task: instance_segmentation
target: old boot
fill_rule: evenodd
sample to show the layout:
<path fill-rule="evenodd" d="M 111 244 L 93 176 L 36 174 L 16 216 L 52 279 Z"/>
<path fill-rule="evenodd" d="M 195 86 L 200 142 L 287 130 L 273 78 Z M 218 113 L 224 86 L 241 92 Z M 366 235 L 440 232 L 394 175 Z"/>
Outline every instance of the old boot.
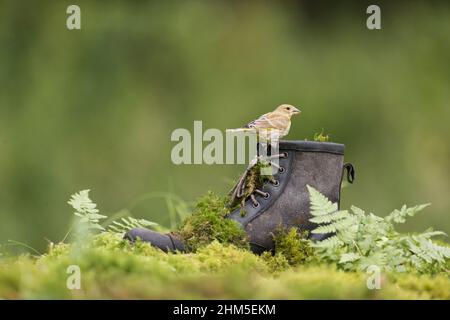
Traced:
<path fill-rule="evenodd" d="M 314 228 L 314 224 L 309 221 L 309 196 L 306 185 L 312 186 L 326 196 L 330 201 L 339 203 L 341 182 L 344 168 L 347 168 L 347 177 L 350 183 L 354 178 L 354 171 L 352 165 L 343 163 L 344 145 L 335 143 L 302 141 L 281 141 L 279 145 L 279 168 L 273 179 L 266 182 L 261 188 L 256 190 L 242 201 L 244 208 L 239 208 L 230 213 L 228 217 L 240 223 L 247 232 L 252 251 L 256 253 L 274 249 L 274 243 L 273 236 L 278 228 L 288 229 L 294 227 L 301 231 L 308 231 Z M 150 243 L 166 252 L 171 251 L 184 251 L 185 248 L 181 240 L 172 234 L 163 234 L 143 228 L 131 229 L 124 237 L 132 242 L 139 238 Z"/>
<path fill-rule="evenodd" d="M 341 183 L 344 167 L 348 168 L 348 178 L 351 183 L 354 177 L 354 171 L 351 165 L 344 165 L 344 145 L 335 143 L 302 141 L 280 141 L 279 146 L 279 168 L 273 179 L 265 183 L 261 189 L 257 189 L 245 201 L 242 208 L 238 208 L 230 214 L 230 218 L 239 222 L 245 229 L 248 235 L 252 251 L 256 253 L 274 249 L 274 243 L 273 236 L 278 228 L 289 229 L 295 226 L 300 231 L 308 231 L 314 229 L 314 224 L 309 221 L 309 194 L 305 185 L 312 186 L 326 196 L 330 201 L 339 203 L 340 197 Z"/>
<path fill-rule="evenodd" d="M 179 251 L 181 252 L 185 251 L 184 244 L 174 235 L 169 233 L 167 234 L 163 234 L 144 228 L 134 228 L 125 234 L 124 238 L 133 242 L 139 239 L 150 243 L 154 246 L 166 252 L 170 252 Z"/>

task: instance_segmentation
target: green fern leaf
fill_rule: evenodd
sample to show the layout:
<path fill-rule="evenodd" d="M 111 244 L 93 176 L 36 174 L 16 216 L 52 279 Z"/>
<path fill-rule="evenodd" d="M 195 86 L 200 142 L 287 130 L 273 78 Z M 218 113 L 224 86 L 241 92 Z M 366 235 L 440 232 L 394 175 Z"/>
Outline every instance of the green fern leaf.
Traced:
<path fill-rule="evenodd" d="M 319 248 L 335 248 L 340 246 L 344 243 L 338 238 L 339 237 L 333 236 L 317 242 L 311 245 L 314 247 Z"/>
<path fill-rule="evenodd" d="M 103 231 L 105 230 L 99 223 L 101 219 L 105 219 L 106 216 L 99 214 L 99 210 L 96 208 L 97 206 L 89 197 L 89 190 L 82 190 L 77 193 L 73 194 L 68 202 L 75 210 L 74 215 L 80 218 L 78 222 L 86 226 L 88 230 L 91 229 Z"/>
<path fill-rule="evenodd" d="M 119 223 L 119 221 L 113 221 L 108 227 L 109 230 L 116 233 L 125 233 L 130 230 L 134 228 L 146 228 L 159 226 L 157 223 L 149 221 L 145 219 L 138 219 L 131 217 L 122 217 Z"/>
<path fill-rule="evenodd" d="M 356 253 L 352 253 L 352 252 L 350 253 L 346 253 L 342 254 L 340 259 L 338 263 L 343 264 L 341 263 L 353 262 L 359 259 L 360 257 L 360 255 Z"/>
<path fill-rule="evenodd" d="M 335 233 L 337 230 L 336 226 L 332 224 L 328 225 L 326 225 L 320 226 L 311 231 L 311 233 L 316 234 L 322 234 Z"/>
<path fill-rule="evenodd" d="M 323 195 L 318 191 L 312 187 L 308 185 L 307 184 L 307 188 L 309 192 L 310 196 L 310 211 L 311 215 L 315 216 L 319 216 L 324 215 L 335 212 L 339 209 L 338 208 L 337 204 L 330 201 Z"/>
<path fill-rule="evenodd" d="M 425 204 L 417 205 L 409 208 L 405 205 L 404 204 L 400 210 L 397 209 L 392 212 L 387 216 L 384 219 L 388 222 L 403 223 L 405 222 L 407 217 L 409 216 L 411 217 L 422 210 L 430 205 L 429 203 Z"/>
<path fill-rule="evenodd" d="M 329 223 L 348 217 L 349 213 L 347 211 L 343 210 L 329 214 L 325 215 L 319 215 L 314 217 L 308 220 L 316 224 Z"/>

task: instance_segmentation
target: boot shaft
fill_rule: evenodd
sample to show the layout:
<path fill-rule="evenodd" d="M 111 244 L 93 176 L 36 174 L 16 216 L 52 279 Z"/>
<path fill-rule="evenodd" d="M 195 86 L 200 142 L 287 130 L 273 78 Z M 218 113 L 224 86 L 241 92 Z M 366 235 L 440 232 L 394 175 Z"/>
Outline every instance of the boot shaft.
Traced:
<path fill-rule="evenodd" d="M 265 183 L 262 190 L 266 194 L 253 194 L 257 202 L 246 200 L 244 207 L 245 216 L 241 215 L 241 209 L 234 210 L 229 217 L 239 222 L 247 232 L 253 252 L 260 252 L 274 249 L 273 233 L 279 228 L 288 229 L 295 227 L 301 231 L 314 229 L 314 224 L 308 221 L 310 217 L 309 202 L 309 194 L 306 186 L 309 185 L 317 189 L 331 201 L 339 203 L 342 176 L 344 165 L 344 145 L 335 143 L 302 141 L 281 141 L 279 145 L 279 152 L 281 156 L 279 160 L 279 171 L 274 175 L 275 181 Z"/>

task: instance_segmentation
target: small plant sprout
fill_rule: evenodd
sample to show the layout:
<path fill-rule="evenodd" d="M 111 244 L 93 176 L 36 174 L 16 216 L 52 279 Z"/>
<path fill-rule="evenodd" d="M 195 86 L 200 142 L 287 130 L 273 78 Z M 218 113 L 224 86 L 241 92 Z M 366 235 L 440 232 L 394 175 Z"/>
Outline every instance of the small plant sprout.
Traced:
<path fill-rule="evenodd" d="M 89 190 L 82 190 L 77 193 L 73 194 L 68 202 L 75 210 L 74 215 L 80 218 L 79 222 L 89 229 L 104 231 L 106 229 L 99 224 L 101 219 L 107 218 L 106 216 L 98 213 L 97 205 L 89 198 Z"/>
<path fill-rule="evenodd" d="M 323 127 L 320 133 L 315 133 L 314 136 L 314 141 L 319 142 L 328 142 L 330 139 L 329 135 L 324 133 L 324 130 Z"/>

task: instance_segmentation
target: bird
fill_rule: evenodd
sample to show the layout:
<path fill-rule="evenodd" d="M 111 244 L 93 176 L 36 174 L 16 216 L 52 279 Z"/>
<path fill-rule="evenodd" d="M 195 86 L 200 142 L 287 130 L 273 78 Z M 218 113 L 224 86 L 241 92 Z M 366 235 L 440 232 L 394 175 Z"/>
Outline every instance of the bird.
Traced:
<path fill-rule="evenodd" d="M 288 134 L 291 126 L 291 116 L 302 113 L 299 109 L 289 104 L 280 104 L 274 111 L 264 114 L 258 118 L 250 122 L 241 128 L 233 129 L 228 129 L 227 132 L 248 132 L 255 131 L 258 135 L 261 140 L 266 141 L 275 139 L 279 140 L 280 139 Z"/>

